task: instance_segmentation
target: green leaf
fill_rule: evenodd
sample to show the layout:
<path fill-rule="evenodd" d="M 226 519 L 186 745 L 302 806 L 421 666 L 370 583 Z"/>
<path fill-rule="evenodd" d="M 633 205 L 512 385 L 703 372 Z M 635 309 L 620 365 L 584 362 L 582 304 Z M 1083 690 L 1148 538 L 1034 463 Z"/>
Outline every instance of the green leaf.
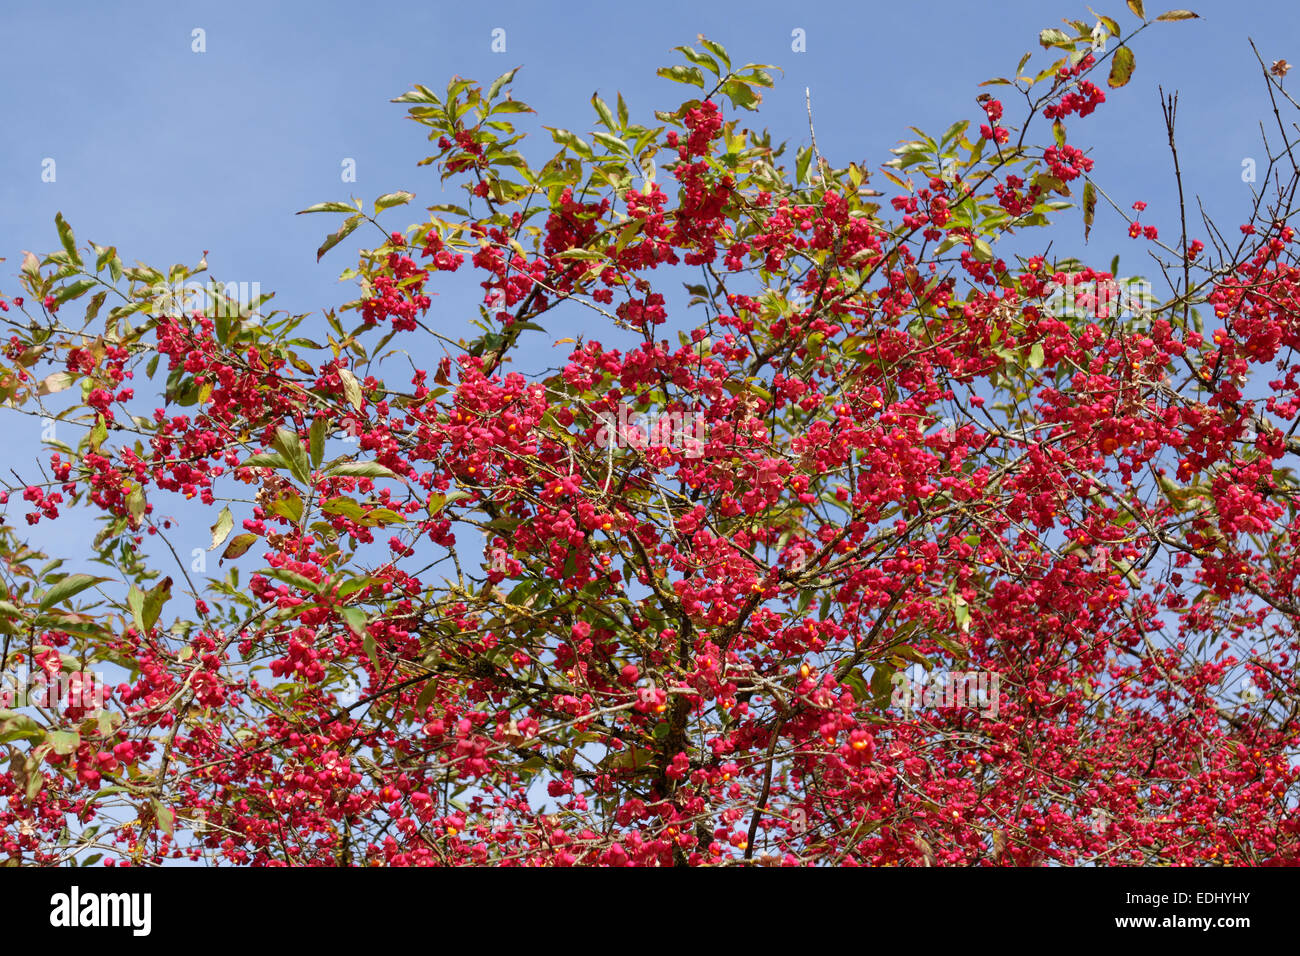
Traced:
<path fill-rule="evenodd" d="M 1126 0 L 1128 8 L 1138 17 L 1144 20 L 1146 19 L 1144 9 L 1143 0 Z"/>
<path fill-rule="evenodd" d="M 375 461 L 361 462 L 342 462 L 328 469 L 326 474 L 332 476 L 379 478 L 394 478 L 399 477 L 391 470 Z"/>
<path fill-rule="evenodd" d="M 227 546 L 222 556 L 222 560 L 229 558 L 232 559 L 240 557 L 246 553 L 258 539 L 257 535 L 250 533 L 244 533 L 233 538 Z"/>
<path fill-rule="evenodd" d="M 431 680 L 425 683 L 416 702 L 415 713 L 419 714 L 423 714 L 435 696 L 438 688 L 438 682 Z"/>
<path fill-rule="evenodd" d="M 77 381 L 77 376 L 67 372 L 57 372 L 48 376 L 39 383 L 37 393 L 42 396 L 59 392 L 69 387 Z"/>
<path fill-rule="evenodd" d="M 321 202 L 299 211 L 295 214 L 297 215 L 321 212 L 352 213 L 356 212 L 355 207 L 346 203 L 338 202 Z"/>
<path fill-rule="evenodd" d="M 920 664 L 928 671 L 934 669 L 934 662 L 919 652 L 914 646 L 904 644 L 890 646 L 890 650 L 894 655 L 904 661 L 909 661 Z"/>
<path fill-rule="evenodd" d="M 628 223 L 621 229 L 615 245 L 615 255 L 621 253 L 629 241 L 633 238 L 641 231 L 644 226 L 644 221 L 639 219 L 634 219 Z"/>
<path fill-rule="evenodd" d="M 673 48 L 680 52 L 689 60 L 693 63 L 699 66 L 703 66 L 716 76 L 721 76 L 722 71 L 717 61 L 711 56 L 705 53 L 701 53 L 689 47 L 682 46 Z"/>
<path fill-rule="evenodd" d="M 155 798 L 151 798 L 150 801 L 153 812 L 158 825 L 166 834 L 170 836 L 174 834 L 174 813 Z"/>
<path fill-rule="evenodd" d="M 807 173 L 813 157 L 812 151 L 810 147 L 800 147 L 796 154 L 795 172 L 796 178 L 796 182 L 802 183 L 807 181 Z"/>
<path fill-rule="evenodd" d="M 966 657 L 966 650 L 960 643 L 942 634 L 935 633 L 930 636 L 938 645 L 959 659 Z"/>
<path fill-rule="evenodd" d="M 502 89 L 511 82 L 518 71 L 519 66 L 498 77 L 490 86 L 487 95 L 487 99 L 489 102 L 493 101 Z"/>
<path fill-rule="evenodd" d="M 326 514 L 340 515 L 354 521 L 364 520 L 367 512 L 354 500 L 347 497 L 340 497 L 327 500 L 321 506 L 321 511 Z"/>
<path fill-rule="evenodd" d="M 717 42 L 711 41 L 700 35 L 698 38 L 700 43 L 721 62 L 727 72 L 731 71 L 731 61 L 723 46 Z"/>
<path fill-rule="evenodd" d="M 1032 347 L 1028 359 L 1028 364 L 1030 368 L 1037 369 L 1042 367 L 1045 361 L 1044 346 L 1040 343 L 1035 343 Z"/>
<path fill-rule="evenodd" d="M 237 466 L 241 468 L 250 467 L 288 468 L 288 463 L 282 455 L 275 453 L 259 453 L 251 456 Z"/>
<path fill-rule="evenodd" d="M 471 493 L 460 490 L 456 490 L 444 495 L 437 493 L 431 493 L 426 503 L 426 509 L 430 516 L 436 515 L 449 504 L 464 499 L 472 497 Z"/>
<path fill-rule="evenodd" d="M 356 607 L 345 607 L 340 609 L 340 615 L 348 627 L 356 636 L 367 637 L 368 633 L 366 629 L 366 615 L 363 609 Z M 373 654 L 373 643 L 366 653 Z M 372 660 L 378 667 L 377 659 L 372 656 Z"/>
<path fill-rule="evenodd" d="M 170 597 L 173 580 L 169 576 L 144 594 L 141 615 L 146 633 L 152 630 L 160 615 L 162 607 Z"/>
<path fill-rule="evenodd" d="M 271 503 L 268 510 L 277 515 L 286 518 L 292 522 L 297 523 L 302 517 L 304 506 L 302 498 L 295 493 L 290 492 Z"/>
<path fill-rule="evenodd" d="M 377 582 L 377 579 L 370 577 L 358 577 L 340 583 L 335 589 L 335 599 L 342 600 L 350 595 Z"/>
<path fill-rule="evenodd" d="M 724 94 L 729 97 L 735 106 L 755 112 L 761 102 L 761 95 L 756 92 L 749 86 L 740 80 L 734 78 L 724 83 L 721 89 Z"/>
<path fill-rule="evenodd" d="M 615 153 L 628 154 L 629 150 L 627 144 L 615 136 L 599 131 L 592 132 L 592 138 L 609 150 Z"/>
<path fill-rule="evenodd" d="M 54 753 L 65 756 L 74 753 L 80 745 L 80 735 L 75 731 L 51 731 L 46 734 L 46 739 Z"/>
<path fill-rule="evenodd" d="M 328 417 L 321 415 L 314 419 L 309 432 L 309 447 L 312 466 L 318 468 L 323 458 L 325 439 L 331 427 L 331 423 Z"/>
<path fill-rule="evenodd" d="M 78 573 L 65 576 L 48 590 L 42 598 L 38 608 L 43 611 L 63 602 L 98 583 L 109 580 L 108 578 Z"/>
<path fill-rule="evenodd" d="M 320 584 L 305 576 L 285 569 L 273 568 L 262 572 L 266 577 L 275 579 L 306 592 L 314 594 L 320 594 Z"/>
<path fill-rule="evenodd" d="M 408 203 L 415 198 L 414 194 L 406 191 L 399 191 L 391 193 L 385 194 L 375 200 L 375 206 L 376 214 L 383 210 Z"/>
<path fill-rule="evenodd" d="M 362 391 L 360 383 L 353 372 L 345 368 L 339 368 L 338 375 L 343 385 L 345 397 L 355 410 L 360 411 L 362 407 Z"/>
<path fill-rule="evenodd" d="M 1112 88 L 1118 88 L 1128 84 L 1135 67 L 1135 58 L 1131 49 L 1126 46 L 1121 46 L 1116 49 L 1112 62 L 1112 66 L 1108 80 L 1108 85 Z"/>
<path fill-rule="evenodd" d="M 1110 35 L 1114 37 L 1121 37 L 1121 31 L 1117 21 L 1105 15 L 1094 13 L 1094 14 L 1105 26 Z"/>
<path fill-rule="evenodd" d="M 107 298 L 107 290 L 102 290 L 91 299 L 86 311 L 86 321 L 89 322 L 95 319 Z"/>
<path fill-rule="evenodd" d="M 1092 182 L 1087 180 L 1083 194 L 1083 210 L 1085 230 L 1085 243 L 1088 239 L 1094 222 L 1097 199 L 1097 192 Z"/>
<path fill-rule="evenodd" d="M 421 85 L 416 85 L 414 89 L 390 101 L 396 103 L 416 103 L 440 105 L 441 101 L 433 92 L 426 87 Z"/>
<path fill-rule="evenodd" d="M 571 149 L 582 157 L 590 159 L 593 155 L 591 148 L 585 141 L 567 129 L 559 128 L 551 128 L 553 141 Z"/>
<path fill-rule="evenodd" d="M 969 631 L 970 625 L 971 617 L 968 605 L 964 598 L 954 595 L 953 602 L 954 618 L 957 625 L 964 633 Z"/>
<path fill-rule="evenodd" d="M 34 719 L 27 715 L 5 710 L 0 712 L 0 743 L 18 739 L 41 740 L 45 738 L 46 732 Z"/>
<path fill-rule="evenodd" d="M 61 243 L 73 264 L 78 268 L 82 268 L 84 264 L 80 254 L 77 249 L 72 229 L 59 211 L 55 218 L 56 226 Z"/>
<path fill-rule="evenodd" d="M 279 425 L 272 443 L 284 458 L 292 475 L 304 484 L 310 484 L 310 466 L 307 453 L 303 446 L 300 436 L 294 431 Z"/>
<path fill-rule="evenodd" d="M 1176 9 L 1165 12 L 1156 18 L 1159 21 L 1178 21 L 1199 18 L 1199 15 L 1189 10 L 1181 9 Z"/>
<path fill-rule="evenodd" d="M 518 113 L 533 112 L 533 110 L 524 103 L 516 100 L 511 100 L 507 99 L 496 104 L 491 111 L 493 114 L 506 113 Z"/>
<path fill-rule="evenodd" d="M 843 681 L 849 688 L 855 700 L 861 703 L 871 700 L 874 696 L 867 682 L 859 670 L 853 668 L 845 677 Z"/>
<path fill-rule="evenodd" d="M 993 261 L 994 255 L 990 244 L 982 238 L 975 238 L 972 243 L 972 251 L 974 258 L 978 261 L 986 263 Z"/>
<path fill-rule="evenodd" d="M 870 690 L 877 706 L 882 707 L 888 706 L 893 694 L 893 675 L 897 672 L 894 667 L 886 663 L 879 663 L 873 670 L 870 686 Z"/>
<path fill-rule="evenodd" d="M 1045 48 L 1070 42 L 1070 37 L 1061 30 L 1053 28 L 1041 30 L 1039 37 L 1040 44 Z"/>
<path fill-rule="evenodd" d="M 97 285 L 95 280 L 87 278 L 82 278 L 69 283 L 61 287 L 54 295 L 55 302 L 60 305 L 77 298 Z"/>
<path fill-rule="evenodd" d="M 1187 510 L 1190 501 L 1195 495 L 1194 489 L 1180 486 L 1164 476 L 1159 476 L 1158 481 L 1159 486 L 1175 509 L 1180 512 Z"/>
<path fill-rule="evenodd" d="M 602 122 L 606 127 L 612 131 L 618 129 L 613 113 L 605 102 L 601 99 L 597 93 L 592 93 L 591 102 Z"/>
<path fill-rule="evenodd" d="M 144 635 L 147 631 L 144 622 L 144 604 L 145 594 L 133 583 L 129 589 L 127 597 L 127 604 L 130 611 L 137 631 Z"/>
<path fill-rule="evenodd" d="M 696 86 L 702 89 L 704 88 L 704 79 L 702 71 L 695 67 L 687 67 L 678 65 L 659 69 L 656 75 L 671 80 Z"/>
<path fill-rule="evenodd" d="M 208 550 L 214 550 L 222 544 L 229 535 L 233 527 L 233 515 L 229 507 L 225 505 L 220 512 L 217 520 L 210 529 L 212 536 L 212 543 Z"/>
<path fill-rule="evenodd" d="M 377 671 L 381 669 L 381 662 L 378 655 L 376 643 L 374 637 L 365 631 L 362 642 L 364 651 L 374 667 Z"/>
<path fill-rule="evenodd" d="M 946 144 L 950 141 L 955 140 L 960 136 L 965 133 L 970 124 L 970 120 L 961 120 L 952 124 L 944 134 L 941 140 L 941 145 Z"/>
<path fill-rule="evenodd" d="M 566 259 L 585 260 L 604 260 L 606 257 L 603 253 L 593 250 L 574 248 L 557 253 L 558 257 Z"/>
<path fill-rule="evenodd" d="M 331 249 L 354 231 L 364 218 L 361 213 L 355 213 L 347 218 L 337 231 L 329 235 L 318 249 L 317 256 L 318 261 Z"/>

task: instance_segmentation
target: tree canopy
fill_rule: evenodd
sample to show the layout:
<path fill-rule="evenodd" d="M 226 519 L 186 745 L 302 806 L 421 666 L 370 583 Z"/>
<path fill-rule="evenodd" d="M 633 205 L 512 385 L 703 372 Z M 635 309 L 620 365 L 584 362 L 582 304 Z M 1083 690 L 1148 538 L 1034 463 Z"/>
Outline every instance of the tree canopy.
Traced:
<path fill-rule="evenodd" d="M 1091 116 L 1128 83 L 1145 30 L 1179 30 L 1130 0 L 1128 20 L 1066 21 L 938 137 L 916 130 L 884 164 L 823 157 L 814 138 L 792 150 L 749 125 L 776 68 L 738 63 L 703 36 L 659 75 L 685 86 L 686 102 L 643 117 L 594 96 L 590 131 L 545 127 L 551 147 L 523 142 L 522 78 L 416 87 L 397 98 L 434 146 L 418 163 L 466 196 L 416 213 L 412 191 L 303 209 L 336 220 L 319 257 L 360 229 L 374 237 L 351 269 L 358 297 L 318 315 L 291 315 L 206 280 L 206 262 L 157 269 L 78 238 L 60 215 L 57 251 L 22 260 L 19 293 L 1 297 L 3 413 L 53 422 L 42 461 L 15 464 L 0 536 L 0 668 L 18 691 L 0 704 L 0 858 L 12 863 L 162 862 L 180 857 L 250 865 L 792 865 L 1277 864 L 1297 861 L 1297 481 L 1300 319 L 1293 202 L 1299 177 L 1281 111 L 1297 106 L 1266 69 L 1278 130 L 1256 204 L 1229 230 L 1183 212 L 1181 235 L 1160 235 L 1090 159 L 1085 136 L 1108 134 Z M 1047 238 L 1066 226 L 1097 246 L 1152 251 L 1168 294 L 1111 263 L 1051 255 Z M 46 554 L 44 527 L 77 514 L 101 527 L 81 553 Z M 474 317 L 439 311 L 438 288 L 482 289 Z M 1131 222 L 1127 237 L 1092 230 L 1100 202 Z M 556 341 L 549 317 L 581 315 L 584 333 Z M 1176 174 L 1176 100 L 1165 109 Z M 204 549 L 176 539 L 201 519 Z"/>

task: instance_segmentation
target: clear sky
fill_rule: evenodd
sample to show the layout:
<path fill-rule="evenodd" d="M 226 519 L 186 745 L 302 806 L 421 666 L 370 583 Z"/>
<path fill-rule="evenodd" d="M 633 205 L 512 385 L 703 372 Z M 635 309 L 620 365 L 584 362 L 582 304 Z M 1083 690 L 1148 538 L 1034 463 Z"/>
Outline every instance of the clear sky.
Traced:
<path fill-rule="evenodd" d="M 688 88 L 654 77 L 656 67 L 680 61 L 671 48 L 704 34 L 727 45 L 735 61 L 770 63 L 785 69 L 756 120 L 795 145 L 808 141 L 803 88 L 811 88 L 820 151 L 838 166 L 855 160 L 875 168 L 913 124 L 937 135 L 956 119 L 975 117 L 979 81 L 1009 74 L 1043 29 L 1067 17 L 1095 20 L 1080 0 L 1029 0 L 976 4 L 956 0 L 898 3 L 801 2 L 499 3 L 214 2 L 28 3 L 0 0 L 0 87 L 4 90 L 6 128 L 0 160 L 0 293 L 15 294 L 22 249 L 45 252 L 57 247 L 53 216 L 62 210 L 83 243 L 87 238 L 159 267 L 207 255 L 212 275 L 223 281 L 255 282 L 293 312 L 317 312 L 355 297 L 336 280 L 363 240 L 360 232 L 317 263 L 315 249 L 338 217 L 292 215 L 312 203 L 405 189 L 418 194 L 414 205 L 387 214 L 393 228 L 404 227 L 428 204 L 460 198 L 441 194 L 436 171 L 414 165 L 427 153 L 423 133 L 391 99 L 419 82 L 440 90 L 453 73 L 485 81 L 520 65 L 513 94 L 538 110 L 537 122 L 585 131 L 595 122 L 588 98 L 597 90 L 610 102 L 620 89 L 641 122 L 688 97 Z M 1136 73 L 1077 134 L 1094 145 L 1095 177 L 1125 207 L 1137 198 L 1151 203 L 1142 220 L 1177 236 L 1175 196 L 1156 85 L 1181 93 L 1179 141 L 1186 188 L 1231 231 L 1244 219 L 1251 191 L 1240 178 L 1243 157 L 1263 158 L 1258 123 L 1271 118 L 1265 86 L 1247 39 L 1253 36 L 1264 59 L 1300 58 L 1300 18 L 1290 1 L 1181 0 L 1203 15 L 1199 21 L 1155 24 L 1136 41 Z M 1088 252 L 1102 265 L 1117 251 L 1136 261 L 1138 247 L 1103 203 Z M 40 437 L 31 420 L 0 416 L 12 465 L 32 460 Z M 477 309 L 445 295 L 435 300 L 434 319 L 457 334 Z M 86 526 L 64 519 L 39 529 L 63 545 L 76 543 Z M 1137 22 L 1121 0 L 1094 0 L 1094 8 L 1130 29 Z M 1067 213 L 1065 237 L 1082 253 L 1078 211 Z M 357 182 L 340 181 L 345 159 L 355 160 Z M 492 52 L 493 30 L 505 30 L 505 53 Z M 806 34 L 806 53 L 791 50 L 796 28 Z M 42 182 L 44 160 L 55 160 L 56 180 Z M 195 545 L 205 545 L 207 521 L 195 527 Z M 526 153 L 554 152 L 548 137 Z M 194 30 L 202 30 L 205 52 L 194 52 Z M 1162 0 L 1148 0 L 1150 17 L 1166 9 Z M 1007 95 L 1009 123 L 1018 113 Z"/>
<path fill-rule="evenodd" d="M 1037 33 L 1067 17 L 1096 22 L 1083 0 L 868 2 L 606 2 L 386 3 L 321 0 L 270 3 L 245 0 L 23 3 L 0 0 L 0 88 L 4 94 L 5 131 L 0 154 L 0 293 L 15 295 L 22 249 L 43 253 L 58 247 L 53 216 L 62 211 L 80 239 L 116 246 L 127 262 L 196 263 L 205 249 L 214 278 L 258 284 L 291 312 L 319 312 L 355 297 L 336 277 L 374 237 L 358 233 L 317 264 L 315 250 L 338 217 L 292 215 L 312 203 L 410 190 L 417 202 L 386 217 L 393 228 L 404 227 L 427 205 L 461 198 L 441 194 L 436 171 L 415 165 L 427 152 L 422 132 L 391 99 L 419 82 L 440 90 L 454 73 L 486 82 L 520 65 L 512 94 L 537 109 L 539 122 L 586 132 L 594 123 L 589 97 L 623 92 L 636 121 L 651 123 L 653 109 L 672 108 L 689 96 L 688 88 L 655 77 L 656 67 L 681 61 L 670 49 L 703 34 L 726 45 L 735 62 L 771 63 L 784 69 L 754 124 L 798 145 L 808 142 L 803 89 L 810 87 L 821 153 L 838 167 L 854 160 L 874 169 L 913 125 L 938 135 L 955 120 L 975 117 L 979 81 L 1011 74 L 1024 51 L 1037 51 Z M 1200 21 L 1157 24 L 1137 39 L 1135 76 L 1076 135 L 1094 145 L 1095 178 L 1124 208 L 1139 198 L 1151 204 L 1142 219 L 1177 237 L 1176 198 L 1156 87 L 1180 91 L 1179 140 L 1185 185 L 1230 232 L 1245 219 L 1251 195 L 1240 173 L 1247 156 L 1264 163 L 1258 123 L 1271 117 L 1266 88 L 1247 39 L 1253 36 L 1265 60 L 1300 59 L 1300 18 L 1293 0 L 1168 0 L 1197 10 Z M 33 421 L 0 411 L 8 466 L 31 478 L 40 437 Z M 39 537 L 57 556 L 84 557 L 88 520 L 71 515 L 38 528 Z M 1088 252 L 1102 266 L 1117 252 L 1138 258 L 1117 216 L 1102 205 Z M 435 298 L 434 321 L 458 334 L 475 303 Z M 190 505 L 181 552 L 207 544 L 212 515 Z M 1083 253 L 1078 211 L 1068 214 L 1058 254 Z M 1137 22 L 1122 0 L 1093 0 L 1094 8 L 1130 29 Z M 355 160 L 356 183 L 341 182 L 342 163 Z M 493 30 L 505 30 L 505 53 L 492 52 Z M 805 31 L 806 52 L 791 50 L 794 30 Z M 54 160 L 55 182 L 42 181 L 45 160 Z M 1151 17 L 1166 9 L 1165 0 L 1147 0 Z M 17 495 L 8 520 L 23 528 Z M 1021 115 L 1007 95 L 1007 123 Z M 205 51 L 195 53 L 195 30 L 201 30 Z"/>
<path fill-rule="evenodd" d="M 317 265 L 314 252 L 332 219 L 291 215 L 312 202 L 409 189 L 422 205 L 438 201 L 437 174 L 414 164 L 424 153 L 421 133 L 390 100 L 418 81 L 440 89 L 452 73 L 486 81 L 521 64 L 513 95 L 533 105 L 547 124 L 587 130 L 593 121 L 588 97 L 623 90 L 635 115 L 681 102 L 688 88 L 654 77 L 656 67 L 680 60 L 670 49 L 703 33 L 727 45 L 734 59 L 777 64 L 785 70 L 761 115 L 780 137 L 806 141 L 803 89 L 811 87 L 820 149 L 837 163 L 884 160 L 910 124 L 939 133 L 957 118 L 971 117 L 979 80 L 1009 73 L 1042 29 L 1069 17 L 1094 20 L 1080 0 L 1020 0 L 977 4 L 955 0 L 897 3 L 800 2 L 498 3 L 215 2 L 5 3 L 0 3 L 0 87 L 4 90 L 6 131 L 0 153 L 0 288 L 12 293 L 21 251 L 57 248 L 52 216 L 61 209 L 81 237 L 117 246 L 125 257 L 154 263 L 195 262 L 206 248 L 214 274 L 225 280 L 260 281 L 281 306 L 304 312 L 340 302 L 334 279 L 349 262 L 346 244 Z M 1173 229 L 1170 164 L 1160 122 L 1156 84 L 1181 91 L 1181 148 L 1188 186 L 1233 220 L 1249 190 L 1240 180 L 1241 158 L 1260 155 L 1258 121 L 1269 116 L 1265 89 L 1246 38 L 1254 36 L 1264 58 L 1300 58 L 1300 13 L 1282 0 L 1148 0 L 1148 16 L 1177 1 L 1195 8 L 1203 20 L 1155 25 L 1138 39 L 1135 79 L 1095 116 L 1099 182 L 1119 184 L 1152 204 L 1144 220 Z M 1094 8 L 1129 27 L 1136 22 L 1121 0 L 1094 0 Z M 344 158 L 356 159 L 357 183 L 340 182 Z M 806 30 L 807 52 L 791 52 L 791 30 Z M 506 53 L 491 52 L 492 29 L 506 30 Z M 192 53 L 192 29 L 206 31 L 206 53 Z M 45 157 L 57 162 L 57 182 L 40 180 Z"/>

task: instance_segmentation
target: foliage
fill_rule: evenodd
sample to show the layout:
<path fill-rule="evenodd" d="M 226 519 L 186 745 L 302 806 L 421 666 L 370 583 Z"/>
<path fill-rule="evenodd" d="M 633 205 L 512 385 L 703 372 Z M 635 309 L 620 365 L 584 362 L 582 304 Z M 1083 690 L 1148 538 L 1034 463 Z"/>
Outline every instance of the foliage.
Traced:
<path fill-rule="evenodd" d="M 744 119 L 773 83 L 772 67 L 736 66 L 718 43 L 679 48 L 684 62 L 660 71 L 693 98 L 640 125 L 620 95 L 584 134 L 547 127 L 555 152 L 539 166 L 522 153 L 512 71 L 486 87 L 459 78 L 398 97 L 436 150 L 420 162 L 466 190 L 464 205 L 435 205 L 407 229 L 379 225 L 414 194 L 319 204 L 302 212 L 342 217 L 320 256 L 360 228 L 378 242 L 346 273 L 360 293 L 323 317 L 168 307 L 160 289 L 194 281 L 207 263 L 160 271 L 79 241 L 59 217 L 60 251 L 23 261 L 23 295 L 0 301 L 9 335 L 0 385 L 11 414 L 50 417 L 75 443 L 51 440 L 43 479 L 24 479 L 25 524 L 97 515 L 93 575 L 34 550 L 39 531 L 0 527 L 0 635 L 4 667 L 106 677 L 103 707 L 66 703 L 0 711 L 0 843 L 9 862 L 163 861 L 178 855 L 236 864 L 1241 864 L 1296 862 L 1296 348 L 1295 232 L 1286 224 L 1297 177 L 1229 243 L 1218 232 L 1163 244 L 1150 226 L 1130 232 L 1168 265 L 1170 297 L 1128 315 L 1105 296 L 1088 298 L 1089 315 L 1059 314 L 1052 296 L 1075 278 L 1103 289 L 1117 271 L 1029 253 L 1045 226 L 1066 222 L 1093 241 L 1098 199 L 1111 204 L 1074 134 L 1135 69 L 1134 36 L 1100 17 L 1110 52 L 1091 49 L 1098 24 L 1070 21 L 1040 34 L 1041 62 L 989 83 L 1024 107 L 1016 126 L 989 91 L 939 138 L 918 131 L 878 169 L 826 162 L 813 140 L 790 155 Z M 203 538 L 220 570 L 197 573 L 168 513 L 193 498 L 211 509 Z M 480 282 L 484 296 L 472 336 L 432 306 L 433 286 Z M 604 339 L 550 341 L 546 317 L 579 309 Z M 940 674 L 995 676 L 960 707 L 934 692 Z M 559 368 L 532 375 L 508 368 L 560 352 Z"/>

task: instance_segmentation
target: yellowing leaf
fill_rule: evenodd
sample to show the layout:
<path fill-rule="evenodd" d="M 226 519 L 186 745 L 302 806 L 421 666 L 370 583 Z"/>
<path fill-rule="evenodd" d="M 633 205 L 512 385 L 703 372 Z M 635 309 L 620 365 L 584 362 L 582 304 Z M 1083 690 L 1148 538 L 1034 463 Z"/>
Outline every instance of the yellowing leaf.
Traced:
<path fill-rule="evenodd" d="M 257 540 L 257 535 L 250 533 L 244 533 L 233 538 L 227 546 L 222 556 L 222 560 L 229 558 L 238 558 L 247 552 Z"/>
<path fill-rule="evenodd" d="M 75 731 L 49 731 L 46 738 L 54 753 L 65 756 L 74 753 L 80 744 L 80 735 Z"/>
<path fill-rule="evenodd" d="M 1083 196 L 1083 208 L 1085 231 L 1085 243 L 1088 239 L 1094 222 L 1097 199 L 1096 189 L 1089 180 L 1085 185 Z"/>
<path fill-rule="evenodd" d="M 151 798 L 151 806 L 156 820 L 160 828 L 165 833 L 171 836 L 174 832 L 174 815 L 173 811 L 163 805 L 155 798 Z"/>
<path fill-rule="evenodd" d="M 375 202 L 376 213 L 392 207 L 408 203 L 414 198 L 414 194 L 404 191 L 400 191 L 380 196 Z"/>
<path fill-rule="evenodd" d="M 233 516 L 228 506 L 222 508 L 217 520 L 211 528 L 212 544 L 208 550 L 214 550 L 225 541 L 233 527 Z"/>
<path fill-rule="evenodd" d="M 1131 78 L 1135 65 L 1135 58 L 1131 49 L 1126 46 L 1121 46 L 1116 49 L 1112 62 L 1112 66 L 1108 80 L 1108 85 L 1112 88 L 1118 88 L 1127 84 Z"/>
<path fill-rule="evenodd" d="M 354 374 L 349 369 L 339 369 L 338 373 L 344 389 L 345 396 L 354 409 L 359 411 L 362 406 L 362 393 L 360 383 Z"/>

